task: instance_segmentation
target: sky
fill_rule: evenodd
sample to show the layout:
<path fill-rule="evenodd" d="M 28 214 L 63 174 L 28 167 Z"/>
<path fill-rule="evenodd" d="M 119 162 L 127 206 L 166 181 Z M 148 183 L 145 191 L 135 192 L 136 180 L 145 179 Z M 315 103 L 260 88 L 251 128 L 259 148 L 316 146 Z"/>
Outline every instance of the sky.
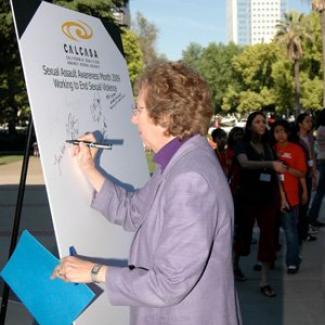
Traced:
<path fill-rule="evenodd" d="M 227 43 L 226 24 L 226 0 L 130 0 L 131 19 L 135 16 L 138 11 L 142 13 L 144 17 L 158 28 L 158 33 L 156 49 L 159 54 L 165 54 L 171 60 L 176 60 L 182 58 L 182 53 L 192 41 L 206 47 L 210 42 L 223 43 Z M 309 12 L 308 0 L 287 0 L 289 10 L 295 10 L 301 12 Z"/>

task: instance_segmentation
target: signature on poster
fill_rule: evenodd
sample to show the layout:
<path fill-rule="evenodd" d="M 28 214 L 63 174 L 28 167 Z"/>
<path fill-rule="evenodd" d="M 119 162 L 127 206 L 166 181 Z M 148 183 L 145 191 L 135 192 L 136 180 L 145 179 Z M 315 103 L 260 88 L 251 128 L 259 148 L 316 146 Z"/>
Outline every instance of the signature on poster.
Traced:
<path fill-rule="evenodd" d="M 76 139 L 79 135 L 79 120 L 75 115 L 70 112 L 68 114 L 67 121 L 65 125 L 66 129 L 66 139 Z M 66 145 L 67 144 L 63 143 L 55 154 L 54 157 L 54 165 L 58 166 L 58 171 L 59 175 L 62 175 L 61 164 L 63 158 L 66 151 Z"/>
<path fill-rule="evenodd" d="M 79 119 L 71 113 L 68 114 L 68 119 L 66 125 L 66 135 L 67 139 L 76 139 L 79 135 Z"/>
<path fill-rule="evenodd" d="M 90 105 L 90 110 L 92 118 L 93 121 L 98 124 L 99 129 L 104 139 L 107 134 L 108 127 L 107 118 L 104 113 L 103 111 L 104 111 L 101 98 L 100 93 L 95 93 L 92 101 Z"/>
<path fill-rule="evenodd" d="M 66 146 L 67 145 L 63 144 L 58 151 L 54 156 L 54 166 L 55 164 L 58 168 L 58 171 L 60 176 L 62 175 L 61 164 L 61 162 L 63 158 L 64 154 L 66 150 Z"/>
<path fill-rule="evenodd" d="M 109 102 L 110 109 L 112 109 L 126 97 L 126 95 L 120 92 L 116 93 L 115 93 L 110 97 Z"/>

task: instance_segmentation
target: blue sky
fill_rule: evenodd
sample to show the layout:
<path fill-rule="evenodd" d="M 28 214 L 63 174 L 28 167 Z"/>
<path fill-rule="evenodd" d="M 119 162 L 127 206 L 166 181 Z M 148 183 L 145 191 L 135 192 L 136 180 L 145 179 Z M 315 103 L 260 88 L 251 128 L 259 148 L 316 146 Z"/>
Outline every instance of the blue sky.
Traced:
<path fill-rule="evenodd" d="M 191 42 L 195 42 L 205 47 L 211 42 L 226 42 L 226 0 L 130 0 L 131 17 L 135 17 L 135 13 L 139 11 L 151 22 L 155 24 L 159 31 L 157 42 L 157 52 L 166 54 L 169 59 L 176 60 L 181 58 L 182 52 Z M 295 10 L 303 12 L 309 12 L 308 0 L 287 0 L 289 10 Z"/>

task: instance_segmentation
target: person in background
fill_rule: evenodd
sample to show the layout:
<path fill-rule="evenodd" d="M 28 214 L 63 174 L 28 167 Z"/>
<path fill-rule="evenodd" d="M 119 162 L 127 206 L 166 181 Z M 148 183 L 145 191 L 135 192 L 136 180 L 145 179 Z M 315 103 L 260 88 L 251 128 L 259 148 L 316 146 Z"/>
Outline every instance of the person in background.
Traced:
<path fill-rule="evenodd" d="M 289 142 L 290 126 L 288 122 L 284 120 L 276 120 L 272 127 L 272 134 L 275 140 L 274 148 L 278 158 L 281 161 L 285 164 L 287 168 L 285 172 L 279 175 L 281 182 L 281 208 L 282 214 L 281 219 L 281 223 L 285 233 L 286 243 L 286 256 L 287 274 L 294 274 L 298 272 L 301 260 L 299 254 L 298 222 L 299 206 L 299 186 L 300 178 L 304 177 L 307 169 L 305 154 L 302 148 L 297 144 Z"/>
<path fill-rule="evenodd" d="M 68 282 L 101 282 L 105 284 L 105 289 L 111 304 L 131 306 L 130 324 L 135 325 L 237 325 L 241 323 L 234 283 L 232 263 L 233 211 L 231 194 L 222 170 L 213 151 L 208 144 L 206 136 L 212 111 L 212 104 L 210 92 L 206 83 L 199 75 L 180 62 L 174 63 L 163 63 L 148 67 L 137 83 L 138 94 L 136 107 L 131 120 L 136 126 L 145 145 L 154 151 L 157 168 L 150 180 L 142 188 L 132 192 L 128 192 L 102 175 L 95 164 L 96 150 L 81 143 L 75 147 L 74 154 L 82 171 L 94 189 L 93 207 L 101 212 L 110 222 L 120 225 L 127 231 L 135 232 L 129 255 L 129 267 L 117 267 L 98 264 L 75 257 L 65 257 L 55 269 L 52 275 Z M 94 135 L 83 135 L 80 140 L 95 141 Z"/>
<path fill-rule="evenodd" d="M 316 193 L 312 201 L 311 207 L 308 214 L 311 225 L 317 227 L 323 227 L 325 224 L 317 220 L 319 216 L 320 207 L 325 194 L 325 107 L 321 112 L 318 119 L 319 125 L 317 131 L 316 139 L 317 151 L 317 165 L 319 174 L 317 186 Z"/>
<path fill-rule="evenodd" d="M 286 172 L 286 166 L 281 162 L 277 160 L 269 143 L 266 126 L 266 120 L 263 112 L 254 112 L 249 115 L 245 130 L 245 137 L 243 142 L 236 147 L 236 156 L 240 166 L 240 182 L 238 194 L 238 201 L 240 212 L 238 219 L 238 226 L 234 250 L 234 270 L 236 279 L 242 281 L 246 279 L 240 268 L 239 263 L 240 256 L 245 256 L 249 255 L 253 228 L 255 219 L 260 229 L 260 235 L 258 247 L 258 254 L 257 258 L 262 264 L 260 287 L 261 293 L 268 297 L 274 297 L 276 294 L 269 283 L 268 274 L 270 267 L 274 262 L 276 257 L 275 236 L 275 228 L 277 220 L 280 202 L 279 189 L 279 185 L 277 174 Z"/>
<path fill-rule="evenodd" d="M 304 241 L 314 241 L 318 238 L 314 236 L 309 232 L 309 222 L 307 214 L 308 209 L 310 201 L 312 189 L 316 189 L 317 174 L 316 165 L 315 155 L 314 150 L 314 142 L 312 134 L 313 125 L 312 116 L 307 113 L 301 113 L 296 120 L 297 130 L 297 134 L 299 141 L 299 143 L 305 151 L 308 168 L 305 178 L 305 180 L 300 180 L 307 183 L 301 185 L 306 186 L 307 190 L 307 198 L 303 198 L 304 204 L 303 203 L 300 205 L 299 218 L 299 222 L 298 226 L 299 232 L 300 242 Z"/>
<path fill-rule="evenodd" d="M 212 131 L 211 136 L 212 139 L 215 144 L 216 145 L 214 150 L 222 168 L 225 174 L 227 175 L 227 169 L 226 154 L 227 134 L 224 130 L 220 128 L 217 128 Z"/>
<path fill-rule="evenodd" d="M 236 208 L 236 199 L 240 181 L 239 182 L 240 176 L 240 167 L 236 157 L 235 151 L 235 147 L 240 144 L 240 143 L 244 138 L 244 132 L 243 128 L 239 127 L 233 127 L 230 131 L 228 137 L 226 152 L 226 163 L 227 177 L 234 200 L 235 204 L 235 210 Z"/>

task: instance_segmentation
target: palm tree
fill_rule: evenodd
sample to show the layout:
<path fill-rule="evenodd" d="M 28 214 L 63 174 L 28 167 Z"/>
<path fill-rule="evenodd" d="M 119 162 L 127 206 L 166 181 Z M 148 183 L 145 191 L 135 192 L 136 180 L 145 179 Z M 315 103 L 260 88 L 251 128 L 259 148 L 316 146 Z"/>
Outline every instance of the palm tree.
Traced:
<path fill-rule="evenodd" d="M 303 50 L 302 46 L 304 38 L 308 38 L 308 34 L 303 26 L 302 22 L 304 15 L 296 12 L 285 13 L 283 19 L 276 25 L 277 32 L 274 40 L 285 46 L 288 59 L 293 62 L 294 77 L 295 87 L 295 115 L 298 116 L 301 110 L 300 98 L 301 94 L 300 77 L 300 64 L 303 57 Z"/>
<path fill-rule="evenodd" d="M 325 0 L 313 0 L 311 1 L 312 5 L 312 10 L 313 10 L 319 13 L 320 17 L 322 36 L 322 53 L 323 73 L 323 107 L 325 107 Z"/>

